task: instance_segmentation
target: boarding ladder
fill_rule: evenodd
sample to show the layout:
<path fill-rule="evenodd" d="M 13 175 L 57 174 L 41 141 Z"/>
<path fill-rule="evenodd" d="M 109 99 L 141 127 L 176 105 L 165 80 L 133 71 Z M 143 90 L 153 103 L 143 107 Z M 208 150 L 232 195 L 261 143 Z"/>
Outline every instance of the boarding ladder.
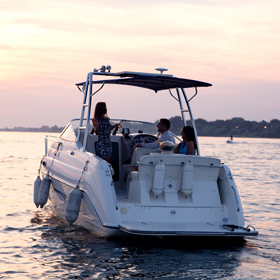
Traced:
<path fill-rule="evenodd" d="M 170 93 L 179 103 L 181 115 L 182 117 L 184 127 L 185 125 L 186 127 L 187 123 L 185 115 L 186 114 L 188 113 L 194 130 L 196 139 L 197 147 L 197 155 L 200 155 L 198 143 L 197 134 L 195 123 L 193 117 L 190 106 L 189 105 L 190 100 L 194 98 L 197 93 L 197 89 L 195 86 L 195 94 L 189 99 L 188 99 L 186 94 L 184 88 L 181 88 L 181 92 L 180 94 L 179 88 L 176 88 L 178 99 L 176 98 Z M 184 108 L 182 100 L 182 95 L 184 99 L 187 107 L 188 108 Z"/>
<path fill-rule="evenodd" d="M 77 138 L 77 142 L 80 142 L 81 134 L 82 131 L 84 131 L 83 152 L 86 149 L 87 137 L 89 131 L 90 121 L 91 106 L 92 100 L 92 96 L 100 90 L 101 90 L 105 83 L 103 83 L 101 87 L 96 91 L 93 94 L 92 89 L 92 85 L 93 79 L 92 79 L 95 72 L 91 72 L 89 73 L 88 73 L 86 82 L 83 88 L 83 92 L 84 94 L 82 107 L 80 120 L 78 130 Z M 87 118 L 85 119 L 84 120 L 85 113 L 87 114 Z"/>

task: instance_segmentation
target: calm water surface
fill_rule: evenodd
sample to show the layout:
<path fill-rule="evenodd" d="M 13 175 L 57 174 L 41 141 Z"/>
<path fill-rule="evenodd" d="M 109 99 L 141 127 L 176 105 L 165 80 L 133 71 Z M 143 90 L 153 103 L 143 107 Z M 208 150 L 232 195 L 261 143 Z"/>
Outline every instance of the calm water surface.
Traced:
<path fill-rule="evenodd" d="M 259 231 L 259 236 L 248 238 L 244 241 L 232 242 L 228 239 L 201 239 L 180 238 L 176 239 L 134 238 L 123 240 L 107 240 L 96 236 L 79 227 L 69 226 L 52 216 L 48 208 L 37 209 L 33 203 L 33 185 L 44 149 L 44 133 L 32 133 L 0 132 L 0 236 L 0 279 L 198 279 L 280 279 L 280 178 L 279 173 L 280 151 L 280 139 L 234 139 L 235 144 L 226 144 L 226 138 L 200 138 L 201 155 L 218 157 L 230 167 L 241 196 L 246 224 L 254 225 Z"/>

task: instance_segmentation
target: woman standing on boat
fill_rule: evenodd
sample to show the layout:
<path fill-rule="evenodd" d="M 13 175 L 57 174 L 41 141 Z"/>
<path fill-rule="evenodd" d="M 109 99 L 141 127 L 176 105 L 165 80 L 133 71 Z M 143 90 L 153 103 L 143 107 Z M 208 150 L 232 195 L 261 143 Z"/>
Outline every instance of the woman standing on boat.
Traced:
<path fill-rule="evenodd" d="M 181 133 L 183 141 L 175 148 L 174 153 L 184 154 L 189 155 L 195 155 L 196 145 L 194 130 L 191 126 L 184 126 Z"/>
<path fill-rule="evenodd" d="M 110 163 L 110 159 L 112 152 L 112 144 L 110 138 L 111 130 L 119 126 L 116 123 L 113 127 L 110 123 L 107 113 L 106 103 L 104 102 L 100 102 L 98 103 L 97 103 L 95 108 L 94 117 L 92 120 L 93 126 L 95 132 L 98 136 L 98 141 L 96 144 L 96 155 L 97 155 L 103 159 Z"/>

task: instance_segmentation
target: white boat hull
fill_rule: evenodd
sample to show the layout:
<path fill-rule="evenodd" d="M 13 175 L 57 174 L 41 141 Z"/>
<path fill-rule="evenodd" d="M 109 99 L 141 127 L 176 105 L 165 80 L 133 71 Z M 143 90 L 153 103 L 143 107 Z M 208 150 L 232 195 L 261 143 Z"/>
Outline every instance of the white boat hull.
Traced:
<path fill-rule="evenodd" d="M 98 216 L 87 194 L 83 192 L 83 197 L 79 214 L 78 218 L 75 222 L 75 224 L 83 227 L 92 232 L 94 232 L 99 235 L 108 237 L 111 236 L 117 236 L 122 234 L 118 227 L 116 228 L 102 225 Z M 73 187 L 60 182 L 56 179 L 52 179 L 51 189 L 50 187 L 49 201 L 48 203 L 54 215 L 65 221 L 66 221 L 65 216 L 67 203 L 67 199 L 70 193 L 73 189 Z"/>
<path fill-rule="evenodd" d="M 82 226 L 91 231 L 105 237 L 120 236 L 125 234 L 161 236 L 244 236 L 258 234 L 254 229 L 245 228 L 242 208 L 239 196 L 233 179 L 227 166 L 221 165 L 218 159 L 204 157 L 167 154 L 152 154 L 142 158 L 138 172 L 131 172 L 127 190 L 116 190 L 109 166 L 106 162 L 86 153 L 77 152 L 75 157 L 78 163 L 90 160 L 87 169 L 80 184 L 80 189 L 83 195 L 79 216 L 75 224 Z M 56 160 L 52 163 L 52 155 L 43 159 L 44 165 L 41 169 L 43 176 L 47 175 L 48 166 L 53 165 L 50 173 L 51 183 L 49 198 L 49 204 L 54 214 L 64 220 L 67 203 L 67 199 L 81 176 L 82 164 L 78 170 L 75 165 L 75 161 L 68 151 L 62 150 Z M 166 163 L 164 186 L 161 193 L 156 198 L 152 191 L 153 186 L 154 164 L 160 160 Z M 182 177 L 182 161 L 193 163 L 191 194 L 187 196 L 181 191 Z"/>

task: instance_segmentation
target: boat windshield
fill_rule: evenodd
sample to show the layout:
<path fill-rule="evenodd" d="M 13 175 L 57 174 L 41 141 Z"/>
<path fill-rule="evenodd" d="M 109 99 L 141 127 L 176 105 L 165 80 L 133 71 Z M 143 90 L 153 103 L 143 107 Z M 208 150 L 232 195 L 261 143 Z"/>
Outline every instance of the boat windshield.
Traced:
<path fill-rule="evenodd" d="M 123 134 L 125 133 L 124 131 L 128 129 L 130 134 L 141 133 L 146 133 L 148 134 L 157 135 L 157 127 L 155 123 L 144 122 L 140 121 L 130 120 L 124 120 L 112 119 L 111 122 L 112 125 L 121 122 L 121 127 L 118 132 Z"/>
<path fill-rule="evenodd" d="M 121 122 L 121 126 L 118 130 L 117 135 L 120 134 L 126 134 L 127 131 L 128 133 L 129 134 L 133 134 L 142 133 L 151 134 L 156 136 L 158 134 L 157 127 L 156 123 L 145 122 L 143 121 L 130 120 L 122 119 L 110 119 L 110 123 L 113 125 Z M 75 132 L 77 136 L 77 134 L 80 120 L 79 119 L 75 119 L 71 121 L 71 124 L 72 128 Z M 93 128 L 92 124 L 90 121 L 89 128 L 89 132 L 90 134 Z M 86 119 L 84 119 L 84 122 L 86 122 Z"/>

